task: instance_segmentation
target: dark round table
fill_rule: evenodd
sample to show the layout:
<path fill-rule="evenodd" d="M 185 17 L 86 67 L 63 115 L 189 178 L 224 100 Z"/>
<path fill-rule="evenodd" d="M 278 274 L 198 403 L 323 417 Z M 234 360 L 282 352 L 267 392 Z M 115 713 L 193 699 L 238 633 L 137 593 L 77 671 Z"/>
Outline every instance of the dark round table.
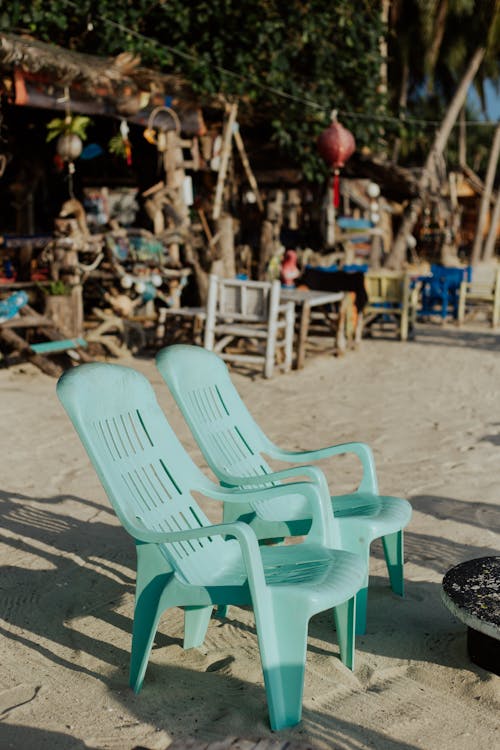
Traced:
<path fill-rule="evenodd" d="M 442 582 L 442 599 L 447 608 L 460 620 L 468 626 L 467 646 L 471 661 L 481 667 L 500 676 L 500 556 L 489 556 L 466 561 L 450 569 L 445 575 Z"/>

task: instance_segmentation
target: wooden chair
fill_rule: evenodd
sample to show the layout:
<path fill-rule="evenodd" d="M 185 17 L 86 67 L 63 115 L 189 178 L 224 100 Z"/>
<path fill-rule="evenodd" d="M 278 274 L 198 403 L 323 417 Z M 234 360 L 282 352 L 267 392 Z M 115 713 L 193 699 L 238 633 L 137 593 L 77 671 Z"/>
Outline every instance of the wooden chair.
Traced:
<path fill-rule="evenodd" d="M 458 307 L 458 322 L 460 326 L 465 320 L 466 314 L 473 314 L 479 310 L 485 309 L 491 313 L 492 327 L 498 327 L 500 320 L 500 266 L 496 264 L 479 264 L 472 269 L 472 279 L 468 281 L 463 281 L 460 287 Z"/>
<path fill-rule="evenodd" d="M 368 297 L 368 301 L 363 312 L 363 324 L 365 329 L 377 321 L 385 322 L 386 319 L 396 324 L 395 330 L 401 340 L 407 340 L 414 329 L 418 303 L 419 287 L 418 283 L 412 288 L 410 276 L 406 273 L 387 270 L 368 271 L 365 275 L 365 284 Z"/>
<path fill-rule="evenodd" d="M 284 371 L 290 371 L 292 364 L 294 325 L 294 302 L 280 303 L 280 284 L 278 280 L 271 282 L 221 278 L 211 274 L 209 283 L 204 340 L 204 349 L 218 353 L 221 358 L 229 362 L 262 363 L 264 367 L 264 375 L 267 379 L 273 375 L 277 350 L 284 349 L 282 366 Z M 242 351 L 232 346 L 235 342 L 239 344 L 242 339 L 252 343 L 254 351 Z"/>

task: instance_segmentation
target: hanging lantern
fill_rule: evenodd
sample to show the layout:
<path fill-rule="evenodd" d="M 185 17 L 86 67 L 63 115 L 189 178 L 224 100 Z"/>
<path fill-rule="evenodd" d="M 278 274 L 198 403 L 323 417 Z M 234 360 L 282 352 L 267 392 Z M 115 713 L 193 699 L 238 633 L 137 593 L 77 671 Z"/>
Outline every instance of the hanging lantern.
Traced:
<path fill-rule="evenodd" d="M 329 127 L 320 134 L 317 141 L 318 152 L 328 166 L 332 168 L 333 172 L 333 204 L 337 209 L 340 201 L 339 184 L 339 174 L 340 170 L 355 151 L 356 146 L 354 137 L 351 132 L 341 125 L 337 120 L 337 115 L 335 109 L 332 113 L 332 121 Z"/>

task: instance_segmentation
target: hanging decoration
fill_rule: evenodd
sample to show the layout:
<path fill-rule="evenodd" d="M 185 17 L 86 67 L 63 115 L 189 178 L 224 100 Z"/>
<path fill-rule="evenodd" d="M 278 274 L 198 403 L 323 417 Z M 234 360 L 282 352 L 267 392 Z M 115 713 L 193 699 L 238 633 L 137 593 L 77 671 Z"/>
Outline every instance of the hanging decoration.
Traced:
<path fill-rule="evenodd" d="M 68 184 L 70 197 L 74 199 L 73 190 L 73 175 L 75 171 L 74 161 L 81 155 L 83 147 L 83 142 L 86 138 L 86 129 L 90 125 L 91 121 L 89 117 L 78 115 L 73 115 L 71 111 L 69 88 L 66 86 L 64 97 L 61 101 L 65 101 L 65 118 L 53 118 L 47 125 L 48 134 L 45 141 L 50 142 L 57 137 L 56 150 L 58 156 L 68 167 Z"/>
<path fill-rule="evenodd" d="M 132 166 L 132 149 L 129 137 L 129 127 L 126 120 L 122 119 L 119 132 L 111 138 L 108 144 L 108 149 L 110 153 L 125 159 L 128 166 Z"/>
<path fill-rule="evenodd" d="M 167 106 L 159 106 L 151 111 L 146 128 L 143 134 L 144 138 L 151 144 L 156 146 L 165 163 L 167 150 L 175 144 L 179 135 L 180 135 L 181 127 L 178 115 L 174 110 Z M 175 139 L 168 136 L 174 132 L 169 128 L 170 123 L 169 120 L 173 120 L 175 128 Z M 165 164 L 165 170 L 167 169 Z"/>
<path fill-rule="evenodd" d="M 338 122 L 337 117 L 337 111 L 333 110 L 331 116 L 331 123 L 329 127 L 322 132 L 318 138 L 317 143 L 318 152 L 325 162 L 333 171 L 333 206 L 338 209 L 340 203 L 339 176 L 340 170 L 355 151 L 356 146 L 353 134 Z"/>

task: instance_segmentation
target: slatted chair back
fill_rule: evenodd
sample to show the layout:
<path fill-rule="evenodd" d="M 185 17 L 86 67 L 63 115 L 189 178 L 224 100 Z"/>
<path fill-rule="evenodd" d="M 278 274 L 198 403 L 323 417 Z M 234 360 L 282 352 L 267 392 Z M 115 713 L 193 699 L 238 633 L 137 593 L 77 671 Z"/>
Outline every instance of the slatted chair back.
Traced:
<path fill-rule="evenodd" d="M 190 493 L 192 486 L 205 487 L 208 480 L 192 461 L 178 440 L 158 404 L 153 390 L 147 379 L 135 370 L 118 365 L 91 362 L 68 371 L 58 383 L 58 396 L 69 415 L 85 447 L 118 517 L 132 536 L 134 527 L 141 526 L 152 531 L 170 532 L 207 526 L 209 521 Z M 195 582 L 207 567 L 208 560 L 224 557 L 227 548 L 220 536 L 209 540 L 205 539 L 160 545 L 172 568 L 180 573 L 186 581 Z"/>
<path fill-rule="evenodd" d="M 251 416 L 230 378 L 225 363 L 216 355 L 188 345 L 175 345 L 164 349 L 158 354 L 157 363 L 179 405 L 185 406 L 182 411 L 193 433 L 204 441 L 202 448 L 211 466 L 219 467 L 232 476 L 253 476 L 270 473 L 271 469 L 261 454 L 269 443 L 268 439 Z M 175 356 L 175 367 L 169 367 L 169 360 Z M 198 376 L 203 371 L 203 379 Z"/>
<path fill-rule="evenodd" d="M 222 278 L 212 274 L 209 281 L 204 338 L 204 346 L 207 350 L 217 352 L 226 361 L 246 363 L 263 363 L 265 377 L 271 377 L 274 370 L 276 353 L 279 348 L 284 348 L 283 367 L 285 371 L 291 369 L 294 327 L 294 305 L 291 301 L 280 305 L 280 284 L 278 280 L 272 282 Z M 249 351 L 241 350 L 239 344 L 246 339 L 253 347 Z"/>

